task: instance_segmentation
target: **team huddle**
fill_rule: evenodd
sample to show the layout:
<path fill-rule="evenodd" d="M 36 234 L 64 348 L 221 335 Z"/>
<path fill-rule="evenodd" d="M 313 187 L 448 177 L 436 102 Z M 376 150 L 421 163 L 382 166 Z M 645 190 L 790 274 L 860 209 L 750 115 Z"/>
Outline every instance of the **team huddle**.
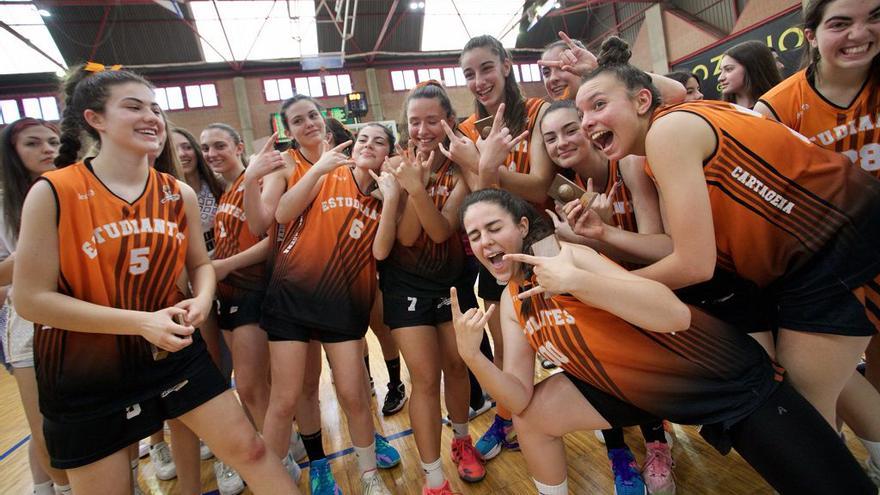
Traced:
<path fill-rule="evenodd" d="M 564 435 L 593 429 L 607 447 L 616 495 L 677 493 L 668 424 L 701 425 L 700 436 L 723 454 L 734 449 L 780 494 L 876 494 L 880 485 L 880 171 L 880 133 L 871 119 L 880 112 L 880 0 L 813 0 L 803 15 L 809 53 L 803 69 L 783 81 L 770 48 L 756 41 L 731 48 L 721 60 L 723 101 L 704 101 L 693 74 L 649 74 L 629 64 L 630 48 L 616 36 L 605 40 L 597 57 L 564 33 L 540 57 L 547 98 L 524 98 L 514 77 L 510 55 L 495 37 L 478 35 L 465 45 L 459 61 L 476 109 L 460 123 L 441 81 L 422 81 L 406 95 L 398 134 L 380 123 L 367 123 L 354 136 L 309 96 L 297 95 L 280 105 L 290 146 L 275 134 L 251 157 L 238 130 L 222 122 L 191 130 L 174 127 L 158 106 L 151 82 L 130 71 L 91 63 L 71 69 L 63 85 L 64 111 L 59 125 L 27 117 L 2 130 L 2 215 L 0 283 L 8 285 L 4 359 L 16 379 L 33 437 L 29 456 L 37 494 L 137 493 L 138 442 L 150 436 L 150 456 L 160 480 L 177 477 L 181 493 L 202 493 L 199 459 L 213 455 L 219 493 L 294 494 L 307 459 L 310 494 L 341 494 L 323 446 L 318 390 L 324 350 L 355 455 L 362 494 L 394 494 L 377 470 L 418 462 L 424 474 L 423 495 L 453 494 L 441 461 L 441 427 L 446 418 L 454 434 L 449 453 L 461 480 L 476 484 L 487 476 L 486 463 L 505 450 L 520 450 L 539 495 L 569 494 Z M 380 343 L 390 379 L 382 414 L 396 414 L 407 400 L 418 459 L 403 458 L 374 425 L 365 334 L 371 329 Z M 484 391 L 497 403 L 492 426 L 474 442 L 468 422 Z M 640 464 L 624 440 L 622 427 L 641 427 L 646 457 Z M 857 461 L 841 437 L 845 423 L 869 452 L 865 465 Z M 562 369 L 535 384 L 536 366 Z M 409 398 L 400 376 L 402 358 L 410 376 Z M 222 364 L 221 339 L 231 354 L 232 370 Z"/>

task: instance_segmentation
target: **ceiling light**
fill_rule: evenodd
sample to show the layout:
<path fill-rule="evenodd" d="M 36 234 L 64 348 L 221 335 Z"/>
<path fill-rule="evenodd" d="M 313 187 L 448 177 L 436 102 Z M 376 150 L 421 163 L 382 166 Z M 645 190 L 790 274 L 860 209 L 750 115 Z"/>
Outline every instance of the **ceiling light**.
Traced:
<path fill-rule="evenodd" d="M 48 11 L 44 9 L 39 9 L 38 8 L 37 13 L 43 17 L 50 17 L 52 16 L 51 12 Z"/>

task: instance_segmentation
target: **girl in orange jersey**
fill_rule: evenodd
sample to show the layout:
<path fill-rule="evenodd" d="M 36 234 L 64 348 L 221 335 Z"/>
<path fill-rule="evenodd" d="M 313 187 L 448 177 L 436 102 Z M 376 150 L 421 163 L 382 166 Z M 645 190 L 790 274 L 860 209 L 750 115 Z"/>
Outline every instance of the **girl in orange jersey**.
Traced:
<path fill-rule="evenodd" d="M 362 356 L 362 339 L 366 332 L 376 287 L 376 259 L 385 259 L 393 246 L 398 209 L 399 191 L 393 177 L 386 173 L 377 182 L 385 200 L 381 201 L 370 195 L 378 171 L 393 149 L 394 135 L 381 124 L 371 124 L 360 130 L 350 158 L 341 152 L 351 142 L 345 142 L 326 152 L 280 200 L 274 219 L 282 226 L 294 222 L 290 241 L 282 245 L 274 266 L 262 312 L 261 326 L 268 332 L 273 381 L 288 385 L 272 388 L 264 433 L 271 447 L 278 452 L 286 451 L 291 422 L 302 388 L 305 356 L 311 339 L 321 342 L 332 367 L 337 395 L 346 414 L 359 468 L 363 493 L 389 493 L 377 471 L 376 433 L 371 416 Z M 340 492 L 326 458 L 310 462 L 310 483 L 314 494 L 334 494 Z"/>
<path fill-rule="evenodd" d="M 760 335 L 768 349 L 787 370 L 793 384 L 832 425 L 837 421 L 836 409 L 861 437 L 877 441 L 878 416 L 863 413 L 880 410 L 880 396 L 853 370 L 875 329 L 865 311 L 862 288 L 880 273 L 880 242 L 876 238 L 880 216 L 880 182 L 849 164 L 845 157 L 821 148 L 790 129 L 733 104 L 712 102 L 694 102 L 659 110 L 655 90 L 643 72 L 624 63 L 630 54 L 624 42 L 616 38 L 607 40 L 599 69 L 590 75 L 578 93 L 578 107 L 584 114 L 582 128 L 611 159 L 631 153 L 646 154 L 660 194 L 668 235 L 637 235 L 593 222 L 595 215 L 570 212 L 592 236 L 619 246 L 628 243 L 627 250 L 638 251 L 652 264 L 636 272 L 676 289 L 711 280 L 693 289 L 692 300 L 753 333 L 779 327 L 775 344 Z"/>
<path fill-rule="evenodd" d="M 458 210 L 468 188 L 456 164 L 437 150 L 447 137 L 441 121 L 451 128 L 455 123 L 455 114 L 446 92 L 437 81 L 427 81 L 417 86 L 407 96 L 404 115 L 411 149 L 416 156 L 405 153 L 401 164 L 391 169 L 408 197 L 392 252 L 380 268 L 380 280 L 384 301 L 384 317 L 407 362 L 413 387 L 409 411 L 420 459 L 426 479 L 422 494 L 452 494 L 441 466 L 441 441 L 440 385 L 442 372 L 447 408 L 453 428 L 452 459 L 458 466 L 458 474 L 464 481 L 477 482 L 486 475 L 468 432 L 468 416 L 470 385 L 467 370 L 455 347 L 448 293 L 450 287 L 457 286 L 471 295 L 469 304 L 476 306 L 473 290 L 473 279 L 465 273 L 465 253 L 458 231 Z"/>
<path fill-rule="evenodd" d="M 448 157 L 460 166 L 470 190 L 499 185 L 537 204 L 543 204 L 547 201 L 546 191 L 552 180 L 553 166 L 540 144 L 541 137 L 536 125 L 546 107 L 546 102 L 539 98 L 524 98 L 513 73 L 513 62 L 509 53 L 497 39 L 487 34 L 469 39 L 459 60 L 469 89 L 475 98 L 475 113 L 459 125 L 459 129 L 465 136 L 450 140 Z M 498 114 L 513 136 L 524 135 L 523 139 L 499 160 L 482 162 L 475 145 L 480 137 L 475 121 Z M 515 436 L 508 413 L 502 409 L 498 411 L 491 427 L 477 443 L 477 450 L 488 460 L 500 453 L 502 447 L 516 449 Z M 488 304 L 497 302 L 503 288 L 480 266 L 478 294 Z M 495 344 L 494 361 L 500 364 L 503 360 L 502 336 L 497 318 L 493 318 L 488 325 Z"/>
<path fill-rule="evenodd" d="M 754 109 L 770 118 L 776 119 L 804 135 L 819 146 L 845 154 L 853 163 L 876 176 L 880 176 L 880 55 L 880 1 L 838 0 L 812 1 L 804 13 L 804 31 L 810 45 L 808 67 L 791 76 L 762 96 Z M 868 347 L 866 377 L 880 391 L 880 338 L 874 337 Z M 874 280 L 865 291 L 866 303 L 876 327 L 880 327 L 880 281 Z M 875 455 L 875 471 L 880 473 L 880 444 L 873 443 L 869 448 Z"/>
<path fill-rule="evenodd" d="M 190 238 L 189 225 L 199 222 L 196 195 L 188 186 L 150 168 L 147 156 L 159 146 L 157 136 L 165 128 L 149 82 L 125 70 L 90 73 L 80 67 L 73 69 L 66 87 L 67 99 L 62 121 L 62 146 L 56 163 L 62 167 L 34 185 L 25 202 L 19 252 L 14 279 L 21 314 L 44 325 L 35 335 L 37 374 L 47 442 L 53 466 L 67 470 L 75 493 L 125 493 L 131 490 L 127 446 L 160 428 L 164 419 L 177 417 L 211 445 L 214 451 L 242 473 L 256 493 L 298 493 L 297 489 L 249 423 L 209 357 L 195 329 L 210 309 L 215 280 L 200 234 Z M 76 163 L 82 130 L 101 142 L 101 150 L 95 158 Z M 182 301 L 174 281 L 186 266 L 196 296 Z"/>
<path fill-rule="evenodd" d="M 754 340 L 700 311 L 682 304 L 666 286 L 630 273 L 589 248 L 564 243 L 558 256 L 547 258 L 526 255 L 536 241 L 552 233 L 552 228 L 529 204 L 505 191 L 489 189 L 470 194 L 462 206 L 463 224 L 476 257 L 499 279 L 510 282 L 500 308 L 506 348 L 503 372 L 478 351 L 482 328 L 495 306 L 485 312 L 475 309 L 461 313 L 454 289 L 452 295 L 457 344 L 463 358 L 494 397 L 513 412 L 522 449 L 540 495 L 567 495 L 567 468 L 562 437 L 569 432 L 638 424 L 664 417 L 679 423 L 704 425 L 700 433 L 725 454 L 732 446 L 781 494 L 876 493 L 875 488 L 831 427 L 788 383 Z M 535 353 L 552 359 L 565 371 L 534 385 Z"/>
<path fill-rule="evenodd" d="M 0 188 L 3 192 L 0 208 L 0 284 L 6 290 L 11 285 L 17 242 L 21 225 L 21 212 L 25 197 L 32 184 L 45 172 L 54 169 L 54 161 L 60 145 L 58 128 L 55 124 L 38 119 L 26 117 L 11 123 L 0 133 Z M 34 325 L 17 314 L 11 304 L 13 293 L 4 291 L 6 295 L 3 305 L 8 312 L 1 329 L 4 364 L 11 370 L 16 383 L 32 438 L 28 446 L 28 457 L 35 495 L 51 495 L 55 493 L 70 493 L 70 487 L 65 472 L 51 467 L 42 428 L 43 420 L 38 407 L 37 382 L 34 369 Z"/>

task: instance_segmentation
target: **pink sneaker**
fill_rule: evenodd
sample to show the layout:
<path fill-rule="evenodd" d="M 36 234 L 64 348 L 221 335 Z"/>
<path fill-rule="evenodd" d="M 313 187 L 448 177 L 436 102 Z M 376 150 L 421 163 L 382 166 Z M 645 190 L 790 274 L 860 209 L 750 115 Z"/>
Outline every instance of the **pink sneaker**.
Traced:
<path fill-rule="evenodd" d="M 429 488 L 425 485 L 422 490 L 422 495 L 455 495 L 455 492 L 452 491 L 448 480 L 445 480 L 443 485 L 439 487 L 435 488 Z"/>
<path fill-rule="evenodd" d="M 646 443 L 646 456 L 644 465 L 642 471 L 642 476 L 649 495 L 675 495 L 676 489 L 673 472 L 674 462 L 671 455 L 670 446 L 658 441 Z"/>
<path fill-rule="evenodd" d="M 480 481 L 485 477 L 486 473 L 481 456 L 474 446 L 471 438 L 469 435 L 463 438 L 453 439 L 452 446 L 452 461 L 457 464 L 457 468 L 460 478 L 465 481 L 471 483 Z"/>

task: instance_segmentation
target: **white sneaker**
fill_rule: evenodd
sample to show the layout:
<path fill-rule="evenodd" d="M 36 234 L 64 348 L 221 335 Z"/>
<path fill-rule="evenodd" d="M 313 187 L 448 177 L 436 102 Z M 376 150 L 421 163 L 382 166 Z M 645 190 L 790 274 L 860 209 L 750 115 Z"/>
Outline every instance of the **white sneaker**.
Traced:
<path fill-rule="evenodd" d="M 167 443 L 164 441 L 150 447 L 149 455 L 151 464 L 153 465 L 157 478 L 164 481 L 170 480 L 177 476 L 175 463 L 172 457 L 170 449 Z"/>
<path fill-rule="evenodd" d="M 300 462 L 304 460 L 307 456 L 307 452 L 304 445 L 301 435 L 294 429 L 291 434 L 290 442 L 289 451 L 292 455 L 295 461 Z"/>
<path fill-rule="evenodd" d="M 219 460 L 214 463 L 214 470 L 217 483 L 218 489 L 220 495 L 237 495 L 244 491 L 244 483 L 240 476 L 232 467 Z"/>
<path fill-rule="evenodd" d="M 880 487 L 880 468 L 870 457 L 866 462 L 866 470 L 869 477 L 876 486 Z"/>
<path fill-rule="evenodd" d="M 594 430 L 594 434 L 597 439 L 600 443 L 605 444 L 605 439 L 603 434 L 601 430 Z"/>
<path fill-rule="evenodd" d="M 295 483 L 299 483 L 301 476 L 301 469 L 290 451 L 288 454 L 283 460 L 282 458 L 282 463 L 288 472 Z"/>
<path fill-rule="evenodd" d="M 391 495 L 391 493 L 378 473 L 377 470 L 373 469 L 362 474 L 361 480 L 362 492 L 363 495 Z"/>
<path fill-rule="evenodd" d="M 214 455 L 209 446 L 202 441 L 200 441 L 200 460 L 207 460 L 215 456 Z"/>
<path fill-rule="evenodd" d="M 139 442 L 138 450 L 138 454 L 139 458 L 143 458 L 149 455 L 150 448 L 149 439 L 144 439 Z"/>

